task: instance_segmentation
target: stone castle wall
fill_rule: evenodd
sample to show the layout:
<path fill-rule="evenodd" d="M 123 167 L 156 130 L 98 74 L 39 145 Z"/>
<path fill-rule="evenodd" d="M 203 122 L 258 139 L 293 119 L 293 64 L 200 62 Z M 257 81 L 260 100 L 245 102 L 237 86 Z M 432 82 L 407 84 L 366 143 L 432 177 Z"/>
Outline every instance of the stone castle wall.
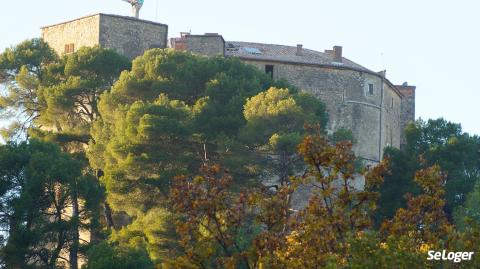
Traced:
<path fill-rule="evenodd" d="M 113 49 L 131 59 L 141 55 L 147 50 L 153 48 L 166 48 L 167 44 L 168 26 L 163 24 L 140 20 L 134 18 L 101 14 L 100 25 L 100 37 L 99 42 L 102 47 Z"/>
<path fill-rule="evenodd" d="M 45 27 L 42 28 L 42 37 L 55 51 L 59 55 L 65 54 L 65 45 L 74 44 L 74 49 L 75 51 L 84 46 L 91 47 L 99 44 L 100 29 L 99 25 L 100 17 L 98 14 L 93 16 L 85 17 L 68 22 Z"/>
<path fill-rule="evenodd" d="M 190 36 L 187 39 L 187 48 L 193 52 L 202 55 L 215 56 L 219 55 L 223 56 L 225 53 L 225 42 L 222 36 L 218 35 L 207 35 L 205 36 Z"/>
<path fill-rule="evenodd" d="M 211 34 L 199 35 L 195 35 L 185 34 L 178 38 L 173 38 L 171 41 L 171 47 L 181 51 L 187 51 L 191 52 L 195 54 L 209 56 L 221 56 L 225 55 L 225 42 L 222 36 L 217 34 Z"/>
<path fill-rule="evenodd" d="M 274 69 L 273 75 L 275 79 L 285 79 L 297 87 L 313 94 L 326 104 L 329 117 L 327 131 L 332 132 L 341 128 L 345 128 L 351 130 L 356 141 L 354 149 L 357 155 L 369 161 L 377 162 L 382 158 L 383 150 L 386 146 L 400 147 L 400 122 L 399 118 L 401 106 L 401 97 L 381 76 L 355 70 L 309 65 L 248 60 L 242 59 L 246 63 L 251 64 L 264 71 L 266 65 L 272 65 Z M 373 94 L 369 94 L 368 84 L 373 84 L 374 89 Z"/>
<path fill-rule="evenodd" d="M 91 47 L 96 45 L 115 50 L 119 53 L 131 59 L 143 54 L 143 52 L 151 48 L 167 48 L 168 26 L 163 24 L 140 20 L 134 18 L 114 15 L 102 14 L 96 14 L 91 16 L 85 17 L 71 21 L 42 28 L 42 38 L 56 51 L 58 55 L 64 55 L 66 52 L 66 45 L 73 44 L 74 52 L 84 46 Z"/>
<path fill-rule="evenodd" d="M 403 130 L 407 127 L 408 123 L 415 121 L 415 92 L 416 86 L 400 85 L 395 86 L 401 91 L 404 97 L 401 103 L 401 113 L 400 118 L 401 130 Z M 404 146 L 406 143 L 406 139 L 403 131 L 401 137 L 401 146 Z"/>
<path fill-rule="evenodd" d="M 390 147 L 400 148 L 401 142 L 401 138 L 403 131 L 401 124 L 400 118 L 402 106 L 401 107 L 402 99 L 400 94 L 393 88 L 394 86 L 384 82 L 384 88 L 383 109 L 384 113 L 383 114 L 384 118 L 382 124 L 383 132 L 382 142 L 383 148 L 385 147 L 392 146 Z M 383 154 L 383 149 L 382 150 L 382 156 Z"/>

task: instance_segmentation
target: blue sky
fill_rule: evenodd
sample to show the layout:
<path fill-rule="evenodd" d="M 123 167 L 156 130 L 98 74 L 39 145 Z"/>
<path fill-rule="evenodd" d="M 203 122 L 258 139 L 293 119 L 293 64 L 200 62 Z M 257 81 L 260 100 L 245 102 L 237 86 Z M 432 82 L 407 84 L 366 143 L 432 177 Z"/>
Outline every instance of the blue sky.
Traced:
<path fill-rule="evenodd" d="M 445 1 L 441 0 L 363 0 L 331 0 L 327 1 L 301 0 L 292 1 L 248 0 L 226 1 L 217 0 L 185 1 L 146 0 L 140 14 L 140 18 L 169 24 L 169 37 L 177 36 L 179 32 L 190 31 L 195 34 L 218 32 L 227 40 L 260 42 L 290 45 L 302 44 L 307 48 L 322 51 L 336 45 L 342 45 L 344 56 L 374 71 L 387 70 L 387 76 L 393 83 L 400 84 L 406 81 L 411 85 L 417 85 L 416 106 L 416 116 L 424 119 L 443 117 L 448 120 L 462 124 L 464 130 L 472 134 L 480 134 L 480 103 L 480 87 L 478 82 L 480 57 L 480 1 L 472 0 Z M 40 36 L 40 27 L 99 12 L 123 15 L 130 15 L 131 11 L 128 4 L 120 0 L 61 0 L 37 1 L 36 0 L 3 1 L 0 10 L 0 51 L 25 39 Z"/>

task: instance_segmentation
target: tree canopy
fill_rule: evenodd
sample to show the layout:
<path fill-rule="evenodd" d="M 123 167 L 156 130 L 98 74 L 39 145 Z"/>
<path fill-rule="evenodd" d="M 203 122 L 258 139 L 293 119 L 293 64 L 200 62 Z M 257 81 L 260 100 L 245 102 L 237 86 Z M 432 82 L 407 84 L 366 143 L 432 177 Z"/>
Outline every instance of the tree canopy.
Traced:
<path fill-rule="evenodd" d="M 79 258 L 85 258 L 85 268 L 440 268 L 478 268 L 480 258 L 454 263 L 447 261 L 427 261 L 427 250 L 480 251 L 479 195 L 480 137 L 463 133 L 459 125 L 442 119 L 416 122 L 408 126 L 406 134 L 408 144 L 402 149 L 386 148 L 384 161 L 374 166 L 361 167 L 352 149 L 354 138 L 350 130 L 341 129 L 328 135 L 324 129 L 328 118 L 324 102 L 284 81 L 276 81 L 256 68 L 234 58 L 204 57 L 170 49 L 151 49 L 131 62 L 114 51 L 97 47 L 80 49 L 73 53 L 59 57 L 41 39 L 32 39 L 0 53 L 0 82 L 8 86 L 0 98 L 0 114 L 16 123 L 5 132 L 9 142 L 0 146 L 0 248 L 0 265 L 9 268 L 79 268 Z M 293 205 L 292 196 L 302 194 L 306 205 L 299 207 Z M 81 234 L 88 231 L 91 237 L 85 241 Z"/>
<path fill-rule="evenodd" d="M 102 169 L 105 173 L 104 179 L 112 206 L 119 210 L 124 210 L 132 214 L 139 210 L 147 210 L 157 203 L 162 203 L 160 197 L 165 194 L 173 177 L 179 174 L 187 174 L 199 168 L 201 163 L 214 160 L 221 162 L 234 172 L 238 180 L 254 180 L 255 170 L 250 167 L 256 165 L 250 161 L 254 153 L 239 142 L 252 139 L 253 134 L 247 130 L 252 119 L 248 111 L 256 105 L 246 99 L 253 100 L 262 96 L 262 92 L 276 85 L 285 85 L 285 82 L 275 82 L 251 66 L 246 65 L 235 59 L 198 57 L 187 53 L 170 50 L 153 49 L 134 60 L 131 71 L 123 73 L 110 91 L 104 93 L 100 98 L 99 109 L 101 120 L 95 122 L 92 132 L 94 142 L 90 142 L 89 155 L 92 166 Z M 300 94 L 292 87 L 291 91 L 298 100 L 298 104 L 290 97 L 298 111 L 290 121 L 291 127 L 281 127 L 290 133 L 300 132 L 305 121 L 325 118 L 324 104 L 309 99 L 306 94 Z M 269 121 L 279 121 L 279 119 L 260 117 L 254 123 L 267 125 Z M 271 95 L 278 91 L 290 96 L 289 89 L 279 90 L 272 88 L 265 93 Z M 272 122 L 268 137 L 261 143 L 266 144 L 275 131 Z M 262 101 L 268 106 L 276 106 L 275 99 Z M 131 208 L 125 201 L 132 201 Z"/>
<path fill-rule="evenodd" d="M 88 229 L 88 225 L 82 227 L 82 220 L 98 217 L 89 205 L 76 212 L 72 205 L 72 200 L 82 198 L 93 204 L 99 199 L 99 190 L 92 189 L 92 178 L 82 173 L 82 164 L 67 154 L 61 151 L 58 146 L 36 140 L 31 140 L 27 143 L 0 145 L 0 183 L 1 187 L 0 198 L 1 202 L 0 215 L 0 225 L 8 235 L 5 247 L 1 249 L 0 254 L 8 268 L 28 268 L 29 262 L 51 268 L 57 264 L 61 258 L 66 259 L 70 250 L 78 251 L 78 229 Z M 73 212 L 68 217 L 66 211 Z"/>
<path fill-rule="evenodd" d="M 460 125 L 441 119 L 424 121 L 419 120 L 409 125 L 406 130 L 407 144 L 405 148 L 401 150 L 390 148 L 385 151 L 385 155 L 391 159 L 391 174 L 386 177 L 382 189 L 381 207 L 379 211 L 379 217 L 391 217 L 393 212 L 398 208 L 405 205 L 404 195 L 408 193 L 419 193 L 413 182 L 414 171 L 423 168 L 433 165 L 439 165 L 446 174 L 446 201 L 445 209 L 450 220 L 454 209 L 464 204 L 468 194 L 480 177 L 480 138 L 462 132 Z"/>

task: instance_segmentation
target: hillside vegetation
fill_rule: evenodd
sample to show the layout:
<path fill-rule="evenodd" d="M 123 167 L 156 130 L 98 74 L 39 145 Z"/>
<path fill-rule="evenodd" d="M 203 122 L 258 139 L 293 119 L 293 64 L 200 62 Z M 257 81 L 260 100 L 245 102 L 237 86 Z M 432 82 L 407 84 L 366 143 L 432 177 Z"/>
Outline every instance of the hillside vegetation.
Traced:
<path fill-rule="evenodd" d="M 329 119 L 322 101 L 284 81 L 275 81 L 255 68 L 236 59 L 219 57 L 208 58 L 168 49 L 152 49 L 131 62 L 113 51 L 97 47 L 80 49 L 74 53 L 59 57 L 39 38 L 20 43 L 0 54 L 0 81 L 5 87 L 0 96 L 0 114 L 12 124 L 1 132 L 8 143 L 0 146 L 0 226 L 3 230 L 0 247 L 1 263 L 8 268 L 89 268 L 442 268 L 480 268 L 480 256 L 460 262 L 427 260 L 428 250 L 479 252 L 480 228 L 480 138 L 462 132 L 460 125 L 442 119 L 413 122 L 406 130 L 408 145 L 402 149 L 386 148 L 384 161 L 375 166 L 365 166 L 352 149 L 355 138 L 345 129 L 329 135 L 323 129 Z M 298 210 L 292 207 L 292 194 L 306 186 L 312 190 L 305 207 Z M 364 180 L 364 189 L 355 189 L 358 180 Z"/>

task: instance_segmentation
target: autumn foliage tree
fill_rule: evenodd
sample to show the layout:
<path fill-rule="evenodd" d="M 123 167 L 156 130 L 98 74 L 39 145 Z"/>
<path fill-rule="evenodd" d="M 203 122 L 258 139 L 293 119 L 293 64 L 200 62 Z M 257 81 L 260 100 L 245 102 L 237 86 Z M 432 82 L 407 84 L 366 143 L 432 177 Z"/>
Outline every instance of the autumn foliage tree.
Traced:
<path fill-rule="evenodd" d="M 341 262 L 348 252 L 347 240 L 350 235 L 362 232 L 372 225 L 371 212 L 374 208 L 378 194 L 375 190 L 381 182 L 384 165 L 363 171 L 361 175 L 355 172 L 355 158 L 349 142 L 340 142 L 333 146 L 319 132 L 305 137 L 298 147 L 298 152 L 304 159 L 308 170 L 301 176 L 292 178 L 293 184 L 283 186 L 273 194 L 260 187 L 257 193 L 247 196 L 243 193 L 238 194 L 228 189 L 231 179 L 228 173 L 215 177 L 220 171 L 218 167 L 204 168 L 203 175 L 193 178 L 179 178 L 172 189 L 171 196 L 174 207 L 181 216 L 178 228 L 186 254 L 181 258 L 200 267 L 212 268 L 212 258 L 220 263 L 216 265 L 231 268 L 254 268 L 258 266 L 265 268 L 312 268 L 325 265 L 333 259 Z M 289 199 L 298 184 L 307 184 L 315 189 L 307 207 L 299 212 L 293 212 Z M 356 189 L 353 183 L 365 179 L 364 190 Z M 244 232 L 248 229 L 259 233 L 249 240 Z M 249 250 L 239 243 L 241 234 L 244 242 L 251 241 Z"/>
<path fill-rule="evenodd" d="M 382 176 L 385 171 L 385 167 L 383 163 L 371 169 L 366 169 L 358 174 L 355 169 L 355 156 L 350 142 L 344 141 L 332 145 L 318 130 L 317 133 L 307 135 L 298 146 L 298 153 L 302 156 L 307 167 L 303 175 L 292 178 L 294 183 L 292 192 L 297 184 L 306 184 L 312 188 L 312 194 L 307 206 L 297 213 L 286 214 L 286 228 L 279 231 L 273 231 L 275 235 L 268 235 L 272 231 L 264 231 L 264 238 L 283 238 L 273 245 L 260 241 L 260 250 L 264 255 L 260 262 L 263 266 L 270 268 L 316 268 L 325 266 L 333 260 L 341 264 L 347 256 L 348 252 L 347 240 L 350 235 L 360 233 L 372 226 L 371 214 L 375 207 L 378 194 L 375 190 L 382 181 Z M 358 182 L 365 180 L 363 188 L 359 188 Z M 282 189 L 277 195 L 285 196 Z"/>
<path fill-rule="evenodd" d="M 226 171 L 222 171 L 218 165 L 201 167 L 201 175 L 192 178 L 183 176 L 176 178 L 171 191 L 170 196 L 174 212 L 178 214 L 177 225 L 177 231 L 180 236 L 180 243 L 184 250 L 184 254 L 175 259 L 172 263 L 177 266 L 189 268 L 254 268 L 248 257 L 248 252 L 253 236 L 252 215 L 252 208 L 247 194 L 231 192 L 230 188 L 233 182 L 230 174 Z"/>
<path fill-rule="evenodd" d="M 373 214 L 380 194 L 378 190 L 383 178 L 388 172 L 388 159 L 378 165 L 357 171 L 351 142 L 343 141 L 332 144 L 319 132 L 305 136 L 298 148 L 298 152 L 304 159 L 306 170 L 301 176 L 291 176 L 291 184 L 286 184 L 274 191 L 261 187 L 249 191 L 249 195 L 233 191 L 229 183 L 231 179 L 229 174 L 222 171 L 216 166 L 203 169 L 200 176 L 191 178 L 181 177 L 172 189 L 171 202 L 179 215 L 178 230 L 185 253 L 170 263 L 187 268 L 405 268 L 458 268 L 449 261 L 427 261 L 427 251 L 444 249 L 455 251 L 460 247 L 475 250 L 473 243 L 479 234 L 477 228 L 471 227 L 465 232 L 458 231 L 449 222 L 444 211 L 445 201 L 445 177 L 439 166 L 434 165 L 416 172 L 415 181 L 421 191 L 418 195 L 409 195 L 407 207 L 397 210 L 393 218 L 385 222 L 380 229 L 375 227 Z M 304 209 L 295 210 L 290 203 L 290 198 L 301 184 L 310 186 L 312 192 L 308 203 Z M 470 268 L 479 262 L 475 260 L 465 261 L 460 268 Z M 242 231 L 250 231 L 246 236 Z"/>

